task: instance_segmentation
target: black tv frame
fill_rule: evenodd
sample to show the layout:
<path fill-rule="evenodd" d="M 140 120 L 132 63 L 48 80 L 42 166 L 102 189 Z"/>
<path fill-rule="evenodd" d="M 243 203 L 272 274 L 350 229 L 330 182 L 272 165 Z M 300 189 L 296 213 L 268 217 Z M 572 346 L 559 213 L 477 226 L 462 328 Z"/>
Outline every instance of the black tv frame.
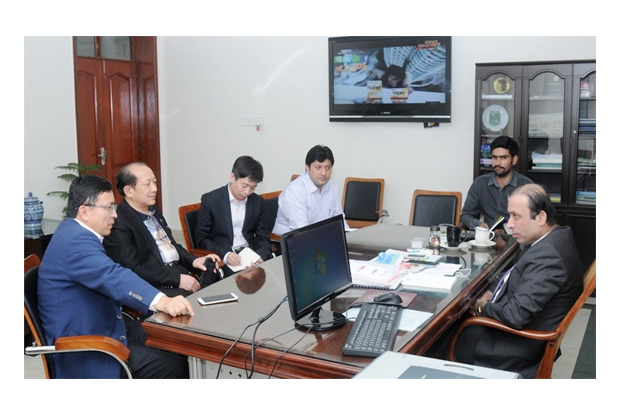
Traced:
<path fill-rule="evenodd" d="M 350 37 L 332 37 L 328 39 L 329 67 L 329 121 L 334 122 L 412 122 L 435 123 L 444 123 L 451 122 L 451 100 L 452 36 L 405 36 L 401 37 L 385 36 L 364 37 L 360 36 Z M 334 58 L 335 50 L 346 49 L 372 49 L 396 46 L 411 46 L 434 40 L 445 44 L 445 83 L 444 90 L 445 98 L 444 102 L 409 103 L 364 103 L 341 104 L 335 103 L 334 75 L 335 71 Z"/>

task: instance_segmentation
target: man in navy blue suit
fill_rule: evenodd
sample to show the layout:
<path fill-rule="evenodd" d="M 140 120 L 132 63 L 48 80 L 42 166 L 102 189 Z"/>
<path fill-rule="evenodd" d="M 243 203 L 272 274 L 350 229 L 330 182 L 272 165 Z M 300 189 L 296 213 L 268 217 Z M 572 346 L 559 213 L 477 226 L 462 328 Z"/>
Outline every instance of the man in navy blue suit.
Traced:
<path fill-rule="evenodd" d="M 145 314 L 149 311 L 161 311 L 173 316 L 193 314 L 193 308 L 187 299 L 181 296 L 168 297 L 132 272 L 116 263 L 106 255 L 102 242 L 103 237 L 109 234 L 116 217 L 116 207 L 111 183 L 100 177 L 89 175 L 76 178 L 70 185 L 67 219 L 59 225 L 50 242 L 39 269 L 38 304 L 41 318 L 48 342 L 52 345 L 58 337 L 81 335 L 103 335 L 117 339 L 130 349 L 129 364 L 135 378 L 188 378 L 188 365 L 185 357 L 145 346 L 145 333 L 138 322 L 122 316 L 122 304 Z M 55 354 L 55 375 L 59 378 L 119 378 L 122 374 L 122 368 L 116 360 L 104 354 L 92 352 Z"/>

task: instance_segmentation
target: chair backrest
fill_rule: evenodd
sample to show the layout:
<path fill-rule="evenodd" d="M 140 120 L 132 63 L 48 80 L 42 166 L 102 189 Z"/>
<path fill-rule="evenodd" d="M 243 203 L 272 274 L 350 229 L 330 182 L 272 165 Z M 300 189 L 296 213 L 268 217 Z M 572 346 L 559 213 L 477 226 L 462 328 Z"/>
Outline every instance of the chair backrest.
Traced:
<path fill-rule="evenodd" d="M 38 286 L 38 273 L 40 262 L 39 258 L 35 255 L 31 255 L 25 259 L 24 290 L 24 316 L 26 320 L 37 346 L 44 346 L 48 345 L 42 323 L 39 316 L 37 290 Z M 42 354 L 43 365 L 46 376 L 49 379 L 54 378 L 53 360 L 52 355 L 46 354 Z"/>
<path fill-rule="evenodd" d="M 280 195 L 282 191 L 274 191 L 276 192 L 265 193 L 260 195 L 264 200 L 265 216 L 267 229 L 271 233 L 276 221 L 278 209 L 278 200 Z"/>
<path fill-rule="evenodd" d="M 195 230 L 197 223 L 199 211 L 201 204 L 196 202 L 195 204 L 187 205 L 179 207 L 178 211 L 179 213 L 179 217 L 187 250 L 197 249 L 195 237 Z"/>
<path fill-rule="evenodd" d="M 383 205 L 384 183 L 384 179 L 371 179 L 347 177 L 345 181 L 342 204 L 346 220 L 349 225 L 356 228 L 373 225 L 377 223 L 378 219 L 376 212 L 380 211 Z"/>
<path fill-rule="evenodd" d="M 589 297 L 596 290 L 596 258 L 584 275 L 583 284 L 583 292 L 556 329 L 557 337 L 553 340 L 547 341 L 544 354 L 537 371 L 536 378 L 551 378 L 552 369 L 558 351 L 568 329 L 579 311 Z"/>
<path fill-rule="evenodd" d="M 433 191 L 418 189 L 413 192 L 412 204 L 409 222 L 410 226 L 430 226 L 444 224 L 453 224 L 456 226 L 460 226 L 460 215 L 462 196 L 461 192 L 441 191 Z"/>

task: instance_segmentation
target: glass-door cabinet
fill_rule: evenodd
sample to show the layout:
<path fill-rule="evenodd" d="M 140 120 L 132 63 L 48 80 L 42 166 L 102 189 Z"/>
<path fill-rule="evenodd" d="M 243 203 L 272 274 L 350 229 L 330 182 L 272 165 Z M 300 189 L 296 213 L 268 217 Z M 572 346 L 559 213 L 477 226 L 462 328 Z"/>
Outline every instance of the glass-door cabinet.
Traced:
<path fill-rule="evenodd" d="M 581 64 L 575 66 L 574 83 L 574 93 L 575 97 L 573 111 L 574 117 L 574 147 L 576 153 L 571 166 L 571 175 L 576 177 L 570 193 L 575 195 L 574 203 L 580 207 L 584 205 L 589 206 L 596 206 L 596 66 L 592 64 Z"/>
<path fill-rule="evenodd" d="M 573 228 L 584 265 L 589 265 L 595 254 L 596 212 L 596 63 L 592 61 L 543 62 L 484 64 L 476 64 L 475 148 L 474 177 L 491 172 L 490 143 L 499 135 L 507 135 L 519 143 L 520 150 L 517 168 L 519 172 L 545 187 L 556 207 L 558 223 Z"/>
<path fill-rule="evenodd" d="M 476 154 L 479 154 L 479 159 L 476 165 L 475 177 L 492 171 L 492 164 L 490 146 L 493 140 L 499 136 L 504 135 L 517 139 L 520 133 L 520 128 L 521 102 L 522 80 L 521 82 L 522 67 L 518 66 L 495 68 L 482 68 L 478 77 L 476 86 L 477 92 L 477 107 L 475 129 L 475 134 L 477 142 Z"/>
<path fill-rule="evenodd" d="M 570 106 L 572 69 L 571 65 L 532 65 L 523 67 L 523 77 L 524 89 L 523 110 L 524 114 L 519 142 L 521 150 L 519 165 L 520 171 L 536 183 L 542 184 L 548 191 L 553 203 L 566 203 L 568 198 L 568 186 L 562 172 L 568 172 L 568 167 L 570 140 Z"/>

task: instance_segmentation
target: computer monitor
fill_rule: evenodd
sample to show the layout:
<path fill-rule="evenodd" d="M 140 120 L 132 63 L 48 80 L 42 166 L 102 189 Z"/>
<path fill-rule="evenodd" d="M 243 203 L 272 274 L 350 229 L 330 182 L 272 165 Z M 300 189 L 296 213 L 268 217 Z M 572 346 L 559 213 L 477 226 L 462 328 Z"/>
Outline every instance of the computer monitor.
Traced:
<path fill-rule="evenodd" d="M 299 229 L 283 234 L 281 240 L 282 256 L 290 311 L 296 327 L 303 330 L 313 330 L 318 331 L 334 329 L 345 324 L 346 320 L 342 314 L 320 309 L 322 306 L 350 288 L 352 283 L 345 232 L 343 215 L 333 217 Z"/>

